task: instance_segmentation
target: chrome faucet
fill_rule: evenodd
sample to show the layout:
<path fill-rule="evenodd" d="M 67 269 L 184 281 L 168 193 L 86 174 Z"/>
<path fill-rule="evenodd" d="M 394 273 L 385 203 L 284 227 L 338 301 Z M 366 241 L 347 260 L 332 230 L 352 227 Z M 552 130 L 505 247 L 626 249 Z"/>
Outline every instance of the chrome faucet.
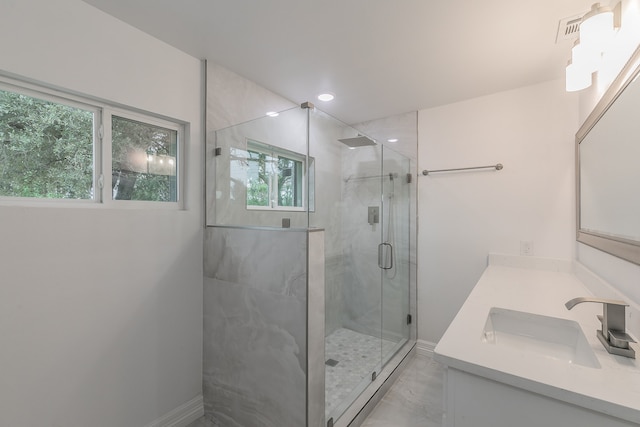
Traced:
<path fill-rule="evenodd" d="M 597 336 L 605 348 L 609 353 L 623 356 L 631 358 L 635 358 L 635 352 L 628 343 L 637 342 L 626 333 L 625 320 L 625 307 L 629 305 L 623 301 L 589 297 L 579 297 L 568 301 L 565 305 L 569 311 L 576 305 L 585 302 L 603 303 L 603 315 L 598 317 L 602 324 L 602 330 L 597 330 Z"/>

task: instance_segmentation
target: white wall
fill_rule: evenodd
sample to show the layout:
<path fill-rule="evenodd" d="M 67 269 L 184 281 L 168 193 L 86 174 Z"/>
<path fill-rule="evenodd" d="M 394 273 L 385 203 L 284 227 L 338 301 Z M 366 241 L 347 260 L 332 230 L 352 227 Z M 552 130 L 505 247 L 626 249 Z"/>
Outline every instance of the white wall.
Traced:
<path fill-rule="evenodd" d="M 61 88 L 189 122 L 190 130 L 187 152 L 186 211 L 0 206 L 0 426 L 135 427 L 147 425 L 201 394 L 202 326 L 202 200 L 201 63 L 78 0 L 4 0 L 0 5 L 0 70 Z"/>
<path fill-rule="evenodd" d="M 443 106 L 419 111 L 419 146 L 418 169 L 442 169 L 503 163 L 503 170 L 435 174 L 419 178 L 419 200 L 420 232 L 418 240 L 418 339 L 434 343 L 438 341 L 486 267 L 488 252 L 520 254 L 520 241 L 532 241 L 535 256 L 573 259 L 575 246 L 574 191 L 574 136 L 578 122 L 578 96 L 564 92 L 564 81 L 553 81 Z"/>

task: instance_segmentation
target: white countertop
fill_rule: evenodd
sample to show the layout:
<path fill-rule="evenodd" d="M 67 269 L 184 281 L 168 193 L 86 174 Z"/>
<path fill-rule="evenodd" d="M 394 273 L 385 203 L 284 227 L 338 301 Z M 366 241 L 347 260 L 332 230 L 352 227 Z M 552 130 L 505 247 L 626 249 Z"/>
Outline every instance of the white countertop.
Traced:
<path fill-rule="evenodd" d="M 434 359 L 450 367 L 546 396 L 640 424 L 640 364 L 638 360 L 609 354 L 596 337 L 596 330 L 602 328 L 596 316 L 602 313 L 602 305 L 589 303 L 576 305 L 570 312 L 563 304 L 572 298 L 592 295 L 582 282 L 572 273 L 569 262 L 543 262 L 530 268 L 507 266 L 503 264 L 523 265 L 516 256 L 502 259 L 496 258 L 502 265 L 489 265 L 435 349 Z M 496 307 L 573 320 L 579 323 L 600 364 L 601 368 L 593 368 L 546 358 L 514 348 L 494 345 L 482 341 L 483 329 L 491 307 Z M 637 357 L 640 357 L 637 344 L 633 344 Z M 542 269 L 551 268 L 557 271 Z"/>

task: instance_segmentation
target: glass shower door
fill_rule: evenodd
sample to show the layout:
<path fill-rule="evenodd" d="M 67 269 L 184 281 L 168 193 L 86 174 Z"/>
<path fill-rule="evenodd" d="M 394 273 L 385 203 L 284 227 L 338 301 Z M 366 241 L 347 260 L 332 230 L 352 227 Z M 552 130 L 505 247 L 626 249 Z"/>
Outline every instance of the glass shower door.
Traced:
<path fill-rule="evenodd" d="M 313 164 L 314 180 L 307 193 L 310 197 L 309 226 L 325 229 L 325 421 L 337 421 L 373 382 L 384 366 L 408 338 L 409 329 L 406 322 L 409 306 L 409 223 L 410 185 L 406 179 L 411 167 L 408 159 L 359 132 L 352 127 L 318 110 L 311 110 L 309 125 L 309 164 Z"/>
<path fill-rule="evenodd" d="M 379 371 L 381 360 L 381 342 L 380 327 L 381 323 L 380 276 L 378 265 L 378 247 L 382 225 L 382 208 L 380 200 L 380 172 L 382 146 L 372 145 L 352 149 L 345 147 L 343 153 L 343 188 L 341 204 L 342 219 L 341 223 L 342 271 L 340 283 L 341 287 L 341 308 L 342 314 L 341 327 L 332 337 L 339 337 L 339 361 L 342 365 L 342 372 L 334 370 L 342 378 L 338 381 L 341 385 L 330 398 L 341 397 L 335 414 L 339 416 L 362 392 L 372 382 L 374 373 Z"/>
<path fill-rule="evenodd" d="M 381 183 L 382 146 L 359 134 L 357 130 L 318 110 L 312 110 L 309 125 L 309 156 L 314 162 L 315 188 L 307 192 L 315 196 L 313 207 L 309 214 L 311 227 L 325 228 L 325 420 L 337 421 L 371 383 L 374 372 L 379 372 L 381 362 L 381 282 L 378 264 L 378 249 L 382 224 Z"/>
<path fill-rule="evenodd" d="M 410 330 L 409 284 L 410 260 L 409 255 L 410 241 L 410 190 L 411 186 L 410 159 L 384 146 L 383 150 L 381 198 L 383 208 L 380 251 L 381 287 L 381 343 L 382 367 L 387 363 L 409 338 Z"/>

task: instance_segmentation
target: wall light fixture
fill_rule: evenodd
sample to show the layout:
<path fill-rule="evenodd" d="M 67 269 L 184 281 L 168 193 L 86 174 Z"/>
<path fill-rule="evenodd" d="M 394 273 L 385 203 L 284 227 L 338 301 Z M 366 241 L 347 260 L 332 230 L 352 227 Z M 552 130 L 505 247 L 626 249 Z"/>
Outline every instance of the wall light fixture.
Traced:
<path fill-rule="evenodd" d="M 621 15 L 621 2 L 618 2 L 614 7 L 602 6 L 598 3 L 593 4 L 590 11 L 582 17 L 579 29 L 579 39 L 573 44 L 571 56 L 566 69 L 566 90 L 570 92 L 584 89 L 592 85 L 592 74 L 600 68 L 603 54 L 607 51 L 620 27 Z"/>

